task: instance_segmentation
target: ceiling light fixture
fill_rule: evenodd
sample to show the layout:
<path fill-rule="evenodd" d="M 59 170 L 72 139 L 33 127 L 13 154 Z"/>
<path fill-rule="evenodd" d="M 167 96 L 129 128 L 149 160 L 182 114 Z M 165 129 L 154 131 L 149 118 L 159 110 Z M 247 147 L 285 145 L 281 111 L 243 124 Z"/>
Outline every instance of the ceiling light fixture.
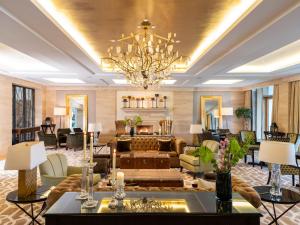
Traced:
<path fill-rule="evenodd" d="M 243 81 L 241 80 L 209 80 L 203 83 L 201 84 L 232 84 L 237 83 Z"/>
<path fill-rule="evenodd" d="M 177 80 L 162 80 L 160 83 L 164 85 L 171 85 L 175 84 Z"/>
<path fill-rule="evenodd" d="M 112 79 L 112 81 L 116 84 L 124 85 L 129 83 L 127 81 L 126 79 Z"/>
<path fill-rule="evenodd" d="M 127 81 L 130 84 L 148 89 L 149 86 L 159 85 L 161 81 L 168 79 L 171 73 L 176 67 L 176 63 L 188 63 L 188 57 L 179 56 L 178 50 L 174 50 L 174 46 L 176 43 L 176 33 L 168 33 L 167 37 L 161 36 L 153 32 L 154 28 L 146 18 L 138 28 L 140 29 L 135 33 L 131 33 L 128 37 L 122 34 L 121 38 L 114 42 L 115 45 L 108 48 L 108 57 L 102 58 L 102 62 L 107 62 L 111 64 L 114 71 L 120 72 L 124 74 Z"/>
<path fill-rule="evenodd" d="M 85 83 L 85 82 L 79 79 L 75 78 L 44 78 L 44 80 L 47 80 L 55 83 L 68 84 L 81 84 Z"/>

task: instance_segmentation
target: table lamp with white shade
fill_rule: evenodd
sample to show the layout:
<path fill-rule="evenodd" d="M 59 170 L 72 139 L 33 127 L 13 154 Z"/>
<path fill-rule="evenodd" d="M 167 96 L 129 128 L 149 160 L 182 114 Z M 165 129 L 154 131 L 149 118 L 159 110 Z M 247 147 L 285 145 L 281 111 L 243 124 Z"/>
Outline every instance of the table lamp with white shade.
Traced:
<path fill-rule="evenodd" d="M 228 117 L 226 116 L 233 116 L 233 108 L 231 107 L 223 107 L 222 110 L 222 117 L 224 116 Z M 228 126 L 228 122 L 226 118 L 225 117 L 226 126 L 227 130 L 229 127 Z"/>
<path fill-rule="evenodd" d="M 271 194 L 275 196 L 281 196 L 280 183 L 281 183 L 280 176 L 281 176 L 280 165 L 296 165 L 296 157 L 295 144 L 286 142 L 268 141 L 264 141 L 260 144 L 259 155 L 259 160 L 264 162 L 271 163 L 272 165 L 272 170 L 271 183 L 272 187 L 270 190 L 270 194 Z"/>
<path fill-rule="evenodd" d="M 61 127 L 61 120 L 62 116 L 65 116 L 66 114 L 66 108 L 64 107 L 54 107 L 54 112 L 52 113 L 56 116 L 59 116 L 60 118 L 60 129 Z"/>
<path fill-rule="evenodd" d="M 37 188 L 37 166 L 46 161 L 47 160 L 44 142 L 23 142 L 9 147 L 6 158 L 5 165 L 5 170 L 18 170 L 18 197 L 26 197 L 36 192 Z"/>
<path fill-rule="evenodd" d="M 190 127 L 190 134 L 193 134 L 193 136 L 199 134 L 203 133 L 202 132 L 202 130 L 203 128 L 201 124 L 191 124 Z M 193 139 L 194 141 L 194 138 Z M 198 141 L 199 143 L 199 140 Z"/>

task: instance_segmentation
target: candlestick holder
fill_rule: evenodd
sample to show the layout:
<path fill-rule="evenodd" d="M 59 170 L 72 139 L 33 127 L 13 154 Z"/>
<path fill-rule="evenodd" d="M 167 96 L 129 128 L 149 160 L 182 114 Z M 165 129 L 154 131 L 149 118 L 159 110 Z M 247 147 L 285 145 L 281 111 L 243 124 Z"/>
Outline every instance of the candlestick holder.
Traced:
<path fill-rule="evenodd" d="M 80 194 L 76 196 L 76 199 L 79 200 L 84 200 L 88 198 L 87 185 L 87 176 L 88 172 L 89 164 L 87 160 L 82 160 L 81 163 L 82 171 L 81 186 L 81 190 Z"/>
<path fill-rule="evenodd" d="M 114 197 L 114 198 L 117 202 L 116 207 L 119 208 L 123 208 L 124 206 L 124 205 L 123 201 L 126 196 L 126 194 L 124 190 L 124 185 L 125 187 L 124 183 L 121 183 L 117 182 L 116 187 L 116 191 Z"/>
<path fill-rule="evenodd" d="M 84 208 L 95 208 L 97 206 L 98 202 L 99 201 L 94 200 L 93 182 L 93 170 L 94 166 L 98 163 L 93 162 L 95 163 L 89 163 L 88 166 L 88 184 L 89 182 L 88 196 L 87 201 L 84 202 L 83 205 Z"/>

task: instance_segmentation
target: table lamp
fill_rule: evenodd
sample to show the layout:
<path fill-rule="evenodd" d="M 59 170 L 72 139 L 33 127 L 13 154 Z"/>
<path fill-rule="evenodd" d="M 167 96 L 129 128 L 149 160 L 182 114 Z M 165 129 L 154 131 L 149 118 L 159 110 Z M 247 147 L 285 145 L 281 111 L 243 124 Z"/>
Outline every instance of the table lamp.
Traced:
<path fill-rule="evenodd" d="M 231 107 L 223 107 L 222 110 L 222 116 L 233 116 L 233 108 Z M 226 126 L 227 130 L 229 127 L 228 126 L 228 122 L 226 118 L 225 117 Z"/>
<path fill-rule="evenodd" d="M 291 143 L 284 142 L 270 141 L 264 141 L 260 144 L 259 155 L 259 160 L 264 162 L 271 163 L 272 165 L 272 171 L 271 184 L 272 186 L 270 190 L 270 194 L 276 196 L 281 196 L 280 183 L 281 183 L 280 176 L 281 176 L 280 165 L 296 165 L 295 149 L 295 145 Z"/>
<path fill-rule="evenodd" d="M 54 107 L 54 113 L 52 113 L 56 116 L 59 116 L 60 118 L 60 129 L 61 127 L 61 117 L 66 115 L 66 108 L 64 107 Z"/>
<path fill-rule="evenodd" d="M 190 127 L 190 134 L 193 134 L 193 140 L 195 140 L 194 136 L 197 134 L 201 134 L 202 132 L 203 127 L 202 126 L 201 124 L 191 124 Z M 198 144 L 200 140 L 198 138 Z"/>
<path fill-rule="evenodd" d="M 18 197 L 26 197 L 36 192 L 37 186 L 37 166 L 46 161 L 47 160 L 44 142 L 24 142 L 12 146 L 8 148 L 7 157 L 5 163 L 5 170 L 18 170 Z"/>

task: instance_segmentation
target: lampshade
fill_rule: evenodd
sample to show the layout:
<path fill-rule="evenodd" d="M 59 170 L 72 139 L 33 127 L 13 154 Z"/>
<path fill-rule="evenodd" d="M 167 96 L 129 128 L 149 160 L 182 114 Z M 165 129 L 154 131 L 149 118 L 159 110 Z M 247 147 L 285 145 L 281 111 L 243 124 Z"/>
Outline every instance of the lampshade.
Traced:
<path fill-rule="evenodd" d="M 56 116 L 62 116 L 66 115 L 66 108 L 64 107 L 54 107 L 54 113 L 52 113 Z"/>
<path fill-rule="evenodd" d="M 5 170 L 30 170 L 34 168 L 47 160 L 44 142 L 24 142 L 14 145 L 12 145 L 9 149 L 7 153 L 7 157 L 5 163 Z"/>
<path fill-rule="evenodd" d="M 190 134 L 198 134 L 202 133 L 202 128 L 203 128 L 201 124 L 191 124 L 190 127 Z"/>
<path fill-rule="evenodd" d="M 295 145 L 291 143 L 284 142 L 268 141 L 263 141 L 260 146 L 259 155 L 259 160 L 265 162 L 277 164 L 290 165 L 296 165 L 295 149 Z"/>
<path fill-rule="evenodd" d="M 233 108 L 231 107 L 225 107 L 223 108 L 222 109 L 222 116 L 232 116 L 233 114 Z"/>

